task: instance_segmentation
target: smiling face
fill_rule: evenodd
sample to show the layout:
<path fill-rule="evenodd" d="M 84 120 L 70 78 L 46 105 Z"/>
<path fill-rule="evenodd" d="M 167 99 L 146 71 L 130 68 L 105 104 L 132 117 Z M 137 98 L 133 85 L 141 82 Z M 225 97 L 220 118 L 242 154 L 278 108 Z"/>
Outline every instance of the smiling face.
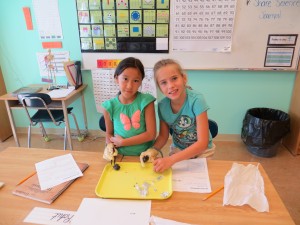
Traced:
<path fill-rule="evenodd" d="M 135 98 L 139 88 L 142 83 L 142 76 L 138 69 L 134 68 L 126 68 L 122 73 L 117 76 L 116 75 L 115 81 L 118 85 L 121 93 L 119 97 L 120 102 L 124 104 L 128 104 L 132 102 Z"/>
<path fill-rule="evenodd" d="M 162 93 L 172 101 L 176 101 L 180 100 L 185 99 L 186 95 L 186 90 L 185 84 L 186 86 L 187 79 L 186 75 L 181 73 L 177 67 L 176 64 L 168 64 L 158 69 L 155 74 L 157 83 Z"/>

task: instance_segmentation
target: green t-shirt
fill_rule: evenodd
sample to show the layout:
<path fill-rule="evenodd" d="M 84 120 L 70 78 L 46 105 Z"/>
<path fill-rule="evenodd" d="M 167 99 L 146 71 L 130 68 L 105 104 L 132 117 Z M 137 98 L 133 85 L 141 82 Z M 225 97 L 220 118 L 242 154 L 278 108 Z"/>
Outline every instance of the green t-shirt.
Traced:
<path fill-rule="evenodd" d="M 103 108 L 108 112 L 113 123 L 114 135 L 119 135 L 124 138 L 128 138 L 142 133 L 146 131 L 145 114 L 144 110 L 147 105 L 156 100 L 152 95 L 138 92 L 136 99 L 132 103 L 128 104 L 123 104 L 119 101 L 118 96 L 112 99 L 106 101 L 102 103 Z M 127 155 L 140 155 L 144 151 L 151 147 L 153 145 L 153 141 L 149 141 L 138 145 L 128 146 L 119 147 L 118 150 L 120 154 Z"/>

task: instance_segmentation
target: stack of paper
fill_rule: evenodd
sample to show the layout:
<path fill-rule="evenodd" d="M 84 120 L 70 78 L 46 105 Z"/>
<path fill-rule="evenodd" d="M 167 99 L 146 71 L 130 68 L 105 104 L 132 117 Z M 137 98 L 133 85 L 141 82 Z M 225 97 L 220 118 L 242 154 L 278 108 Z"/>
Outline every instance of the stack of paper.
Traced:
<path fill-rule="evenodd" d="M 63 98 L 69 95 L 75 88 L 76 87 L 70 87 L 67 89 L 56 89 L 49 92 L 48 93 L 49 96 L 54 99 L 55 98 Z"/>

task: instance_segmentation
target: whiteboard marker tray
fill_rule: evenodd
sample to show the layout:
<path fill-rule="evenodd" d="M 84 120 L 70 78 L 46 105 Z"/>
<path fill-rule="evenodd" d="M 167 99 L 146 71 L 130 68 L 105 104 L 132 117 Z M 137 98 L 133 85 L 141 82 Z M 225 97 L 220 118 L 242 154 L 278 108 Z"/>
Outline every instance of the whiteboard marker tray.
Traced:
<path fill-rule="evenodd" d="M 144 168 L 139 162 L 117 162 L 120 166 L 120 170 L 117 171 L 113 169 L 113 166 L 109 164 L 106 165 L 95 189 L 96 195 L 102 198 L 134 199 L 165 199 L 169 198 L 172 194 L 172 171 L 170 168 L 162 173 L 157 173 L 153 171 L 153 167 L 152 163 L 146 163 Z"/>

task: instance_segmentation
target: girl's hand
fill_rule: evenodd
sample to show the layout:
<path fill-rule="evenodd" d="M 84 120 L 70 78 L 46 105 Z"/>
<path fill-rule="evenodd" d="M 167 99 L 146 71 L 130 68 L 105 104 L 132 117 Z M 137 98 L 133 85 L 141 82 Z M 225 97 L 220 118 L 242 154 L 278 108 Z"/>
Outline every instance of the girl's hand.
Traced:
<path fill-rule="evenodd" d="M 163 172 L 169 168 L 173 165 L 173 163 L 170 157 L 166 157 L 162 158 L 157 158 L 153 163 L 155 173 L 156 172 Z"/>
<path fill-rule="evenodd" d="M 111 137 L 110 140 L 114 145 L 114 146 L 119 147 L 121 147 L 124 139 L 120 136 L 118 135 Z"/>

